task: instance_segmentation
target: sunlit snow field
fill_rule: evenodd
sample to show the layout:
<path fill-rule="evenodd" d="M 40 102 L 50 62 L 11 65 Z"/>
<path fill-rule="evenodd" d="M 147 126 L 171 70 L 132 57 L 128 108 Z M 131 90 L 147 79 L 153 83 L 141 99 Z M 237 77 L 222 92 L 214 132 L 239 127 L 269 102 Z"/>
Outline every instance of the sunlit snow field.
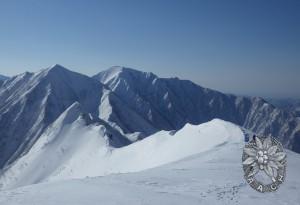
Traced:
<path fill-rule="evenodd" d="M 37 204 L 70 204 L 74 205 L 97 204 L 265 204 L 299 204 L 300 200 L 299 192 L 300 188 L 300 180 L 297 176 L 300 164 L 300 155 L 288 150 L 288 164 L 286 181 L 282 184 L 277 192 L 262 194 L 252 189 L 245 181 L 241 164 L 242 148 L 244 144 L 243 133 L 236 125 L 220 120 L 215 120 L 196 126 L 188 125 L 173 135 L 168 132 L 160 132 L 146 139 L 122 148 L 110 151 L 111 153 L 99 160 L 94 155 L 89 162 L 82 161 L 82 167 L 77 166 L 81 158 L 77 156 L 70 157 L 69 161 L 79 160 L 72 173 L 67 171 L 48 173 L 38 182 L 42 183 L 0 191 L 0 204 L 26 204 L 30 205 Z M 86 164 L 94 163 L 95 167 L 100 170 L 99 176 L 95 176 L 87 171 Z M 30 176 L 34 176 L 35 170 L 31 167 L 32 174 L 25 176 L 29 179 L 25 182 L 30 182 Z M 65 163 L 70 166 L 75 164 Z M 16 182 L 13 186 L 19 186 Z M 32 166 L 29 161 L 28 167 Z M 18 176 L 23 178 L 22 174 Z"/>

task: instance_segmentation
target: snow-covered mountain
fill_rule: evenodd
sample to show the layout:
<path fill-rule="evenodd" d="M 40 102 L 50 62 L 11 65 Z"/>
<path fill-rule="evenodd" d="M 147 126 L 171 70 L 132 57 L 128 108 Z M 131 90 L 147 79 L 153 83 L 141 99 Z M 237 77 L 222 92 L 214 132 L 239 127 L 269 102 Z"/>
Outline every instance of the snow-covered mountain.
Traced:
<path fill-rule="evenodd" d="M 35 143 L 44 133 L 47 127 L 53 124 L 59 117 L 63 113 L 75 103 L 80 104 L 80 112 L 89 124 L 101 123 L 108 130 L 112 130 L 115 134 L 110 137 L 115 139 L 110 141 L 114 146 L 120 147 L 155 133 L 161 130 L 180 130 L 186 123 L 199 124 L 217 118 L 229 121 L 259 133 L 272 134 L 279 137 L 284 146 L 295 151 L 300 151 L 300 141 L 299 120 L 291 113 L 276 108 L 260 98 L 248 98 L 225 94 L 199 86 L 190 81 L 176 78 L 160 78 L 153 74 L 122 67 L 114 67 L 100 73 L 92 78 L 69 70 L 59 65 L 55 65 L 36 73 L 27 72 L 8 79 L 0 88 L 0 167 L 7 169 L 11 163 L 28 152 Z"/>
<path fill-rule="evenodd" d="M 144 195 L 148 189 L 152 194 L 148 199 L 164 200 L 168 203 L 179 203 L 188 200 L 189 204 L 196 204 L 200 201 L 217 203 L 218 200 L 232 202 L 247 204 L 249 194 L 244 194 L 250 189 L 243 180 L 240 159 L 245 137 L 240 129 L 277 136 L 284 146 L 295 151 L 300 151 L 300 132 L 299 119 L 292 113 L 279 109 L 260 98 L 250 98 L 230 95 L 202 87 L 190 81 L 176 78 L 160 78 L 153 74 L 122 67 L 113 67 L 92 77 L 73 72 L 59 65 L 55 65 L 35 73 L 27 72 L 5 80 L 0 90 L 0 189 L 14 189 L 21 186 L 44 182 L 45 184 L 31 186 L 11 191 L 0 191 L 0 203 L 9 204 L 16 204 L 20 201 L 25 204 L 44 203 L 55 204 L 88 204 L 87 198 L 82 195 L 96 191 L 93 187 L 107 187 L 108 192 L 104 191 L 98 196 L 109 197 L 111 201 L 107 203 L 117 204 L 125 196 L 115 197 L 109 196 L 112 190 L 119 190 L 125 194 L 133 189 Z M 300 184 L 296 177 L 299 155 L 289 151 L 289 163 L 288 176 L 295 184 L 282 189 L 285 194 L 291 194 L 287 200 L 281 200 L 276 196 L 274 201 L 286 204 L 296 199 L 295 190 L 299 189 Z M 83 201 L 71 197 L 67 199 L 57 193 L 58 188 L 67 189 L 74 185 L 76 193 L 68 192 L 82 197 Z M 141 204 L 135 196 L 128 194 L 126 200 Z M 35 198 L 29 197 L 41 189 L 48 191 Z M 13 196 L 20 192 L 29 192 L 29 195 Z M 145 171 L 138 174 L 119 174 L 138 171 Z M 116 181 L 111 181 L 111 174 L 116 174 Z M 52 193 L 55 197 L 56 202 L 48 198 Z M 249 195 L 256 199 L 262 199 L 256 194 Z M 92 196 L 92 205 L 99 198 Z M 165 197 L 158 196 L 160 192 L 167 193 Z M 176 164 L 159 167 L 179 160 Z M 151 183 L 159 178 L 158 186 Z M 174 202 L 171 195 L 179 195 Z M 99 176 L 107 176 L 102 179 L 94 178 Z M 183 186 L 187 180 L 191 185 Z M 232 176 L 232 166 L 236 175 Z M 202 175 L 197 174 L 204 169 L 209 171 L 202 171 Z M 142 182 L 149 179 L 149 184 Z M 128 184 L 132 179 L 135 184 Z M 80 192 L 86 187 L 86 192 Z"/>
<path fill-rule="evenodd" d="M 13 161 L 29 149 L 42 134 L 46 127 L 55 121 L 59 116 L 62 113 L 76 101 L 80 104 L 83 112 L 88 113 L 97 117 L 98 104 L 105 89 L 101 83 L 86 76 L 72 72 L 58 65 L 53 66 L 36 73 L 30 73 L 28 72 L 15 76 L 4 82 L 0 89 L 0 167 Z"/>
<path fill-rule="evenodd" d="M 95 132 L 96 127 L 90 128 L 89 134 L 82 129 L 71 131 L 74 124 L 66 130 L 68 136 L 47 141 L 39 142 L 28 155 L 27 160 L 28 164 L 16 164 L 14 168 L 15 173 L 7 182 L 6 186 L 12 188 L 21 184 L 26 184 L 43 181 L 44 182 L 14 189 L 0 191 L 0 204 L 11 205 L 22 204 L 26 205 L 39 204 L 51 205 L 58 204 L 89 205 L 100 204 L 154 204 L 188 204 L 192 205 L 205 204 L 242 204 L 273 205 L 296 204 L 300 201 L 299 194 L 300 184 L 299 173 L 300 155 L 287 150 L 288 160 L 287 178 L 277 191 L 273 193 L 263 194 L 252 189 L 244 179 L 241 160 L 244 136 L 239 127 L 227 122 L 219 120 L 214 120 L 200 125 L 186 125 L 176 133 L 161 131 L 142 140 L 125 147 L 109 150 L 103 138 Z M 69 139 L 78 131 L 86 133 L 81 139 L 75 134 L 76 141 Z M 91 177 L 96 173 L 91 173 L 92 169 L 98 171 L 98 177 Z M 42 160 L 38 159 L 38 154 L 42 154 Z M 77 109 L 77 105 L 75 104 L 72 109 Z M 89 177 L 82 177 L 84 173 Z M 69 179 L 77 177 L 81 179 Z M 89 168 L 91 162 L 93 167 Z M 141 171 L 133 173 L 131 171 Z M 57 159 L 53 160 L 56 155 Z"/>
<path fill-rule="evenodd" d="M 294 112 L 296 116 L 300 117 L 300 99 L 294 98 L 271 98 L 267 100 L 277 107 L 281 109 L 282 109 L 286 110 L 290 112 Z"/>
<path fill-rule="evenodd" d="M 0 81 L 3 81 L 9 79 L 9 77 L 5 76 L 0 74 Z"/>
<path fill-rule="evenodd" d="M 153 128 L 145 122 L 145 120 L 129 107 L 107 87 L 97 80 L 81 74 L 73 72 L 59 65 L 55 65 L 35 73 L 31 73 L 27 72 L 13 77 L 5 81 L 0 88 L 0 168 L 5 168 L 1 171 L 8 169 L 9 165 L 21 156 L 27 153 L 35 143 L 43 134 L 47 127 L 51 125 L 58 119 L 60 115 L 70 108 L 74 103 L 78 103 L 80 108 L 80 112 L 88 123 L 97 124 L 101 123 L 107 130 L 111 130 L 115 133 L 111 137 L 110 143 L 117 147 L 126 145 L 133 141 L 145 136 Z M 142 127 L 141 132 L 134 134 L 135 126 Z M 126 126 L 125 134 L 120 127 Z M 71 122 L 63 122 L 62 126 Z"/>
<path fill-rule="evenodd" d="M 239 127 L 227 122 L 220 120 L 216 120 L 196 126 L 188 124 L 176 133 L 165 131 L 161 131 L 150 136 L 145 139 L 127 146 L 119 148 L 110 145 L 106 127 L 100 124 L 86 126 L 86 121 L 80 116 L 79 103 L 74 103 L 37 141 L 27 154 L 17 160 L 0 178 L 0 185 L 2 189 L 15 188 L 21 186 L 47 181 L 51 181 L 98 176 L 102 176 L 114 173 L 121 173 L 134 172 L 144 170 L 162 165 L 182 159 L 191 155 L 206 151 L 216 146 L 226 143 L 239 143 L 243 142 L 243 134 Z M 68 121 L 73 123 L 61 127 L 63 121 Z"/>
<path fill-rule="evenodd" d="M 148 127 L 154 127 L 144 134 L 148 135 L 160 130 L 178 130 L 187 123 L 197 124 L 205 122 L 215 118 L 219 118 L 225 120 L 235 123 L 257 133 L 268 134 L 278 137 L 285 147 L 295 151 L 300 152 L 300 120 L 292 113 L 277 108 L 263 99 L 256 97 L 250 98 L 224 94 L 220 92 L 202 87 L 188 80 L 181 80 L 177 78 L 160 78 L 152 73 L 142 72 L 128 68 L 115 66 L 92 77 L 106 85 L 118 96 L 133 110 L 147 122 Z M 144 132 L 143 127 L 135 124 L 135 127 L 130 127 L 130 131 L 135 131 Z M 120 124 L 121 128 L 125 131 L 129 129 L 126 125 Z M 126 117 L 120 121 L 130 121 Z"/>
<path fill-rule="evenodd" d="M 9 79 L 9 77 L 1 75 L 0 76 L 0 88 L 1 86 L 5 80 Z"/>

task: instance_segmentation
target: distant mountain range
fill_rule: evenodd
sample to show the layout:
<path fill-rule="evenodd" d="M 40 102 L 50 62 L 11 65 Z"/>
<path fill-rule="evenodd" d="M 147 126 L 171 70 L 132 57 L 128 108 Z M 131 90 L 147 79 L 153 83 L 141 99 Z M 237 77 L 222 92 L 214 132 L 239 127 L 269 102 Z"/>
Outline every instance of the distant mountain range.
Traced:
<path fill-rule="evenodd" d="M 281 109 L 283 109 L 287 111 L 292 112 L 299 117 L 300 117 L 300 99 L 294 98 L 271 98 L 266 100 Z"/>
<path fill-rule="evenodd" d="M 0 86 L 1 86 L 3 82 L 9 78 L 10 77 L 8 77 L 1 75 L 0 76 Z"/>
<path fill-rule="evenodd" d="M 163 129 L 166 130 L 178 130 L 187 123 L 197 124 L 208 121 L 214 118 L 218 118 L 232 122 L 257 133 L 266 135 L 271 134 L 275 136 L 288 148 L 298 152 L 300 151 L 300 121 L 296 118 L 295 114 L 278 108 L 259 97 L 243 97 L 225 94 L 217 91 L 202 87 L 188 80 L 181 80 L 177 78 L 160 78 L 151 73 L 146 73 L 123 67 L 113 67 L 105 71 L 101 72 L 93 77 L 109 87 L 109 89 L 123 100 L 136 113 L 148 122 L 149 127 L 154 127 L 154 131 Z M 137 131 L 142 131 L 142 127 L 133 129 L 131 123 L 128 128 L 126 125 L 122 126 L 122 130 Z M 125 115 L 125 119 L 121 120 L 127 122 Z"/>
<path fill-rule="evenodd" d="M 9 78 L 9 77 L 1 75 L 0 76 L 0 80 L 3 81 Z"/>
<path fill-rule="evenodd" d="M 300 122 L 294 113 L 278 108 L 261 98 L 256 97 L 250 98 L 226 94 L 200 86 L 190 81 L 176 78 L 160 78 L 154 74 L 121 67 L 113 67 L 94 76 L 90 77 L 71 71 L 59 65 L 55 65 L 35 73 L 27 72 L 7 79 L 0 87 L 0 167 L 4 173 L 16 160 L 25 155 L 42 136 L 44 140 L 54 139 L 60 136 L 65 132 L 64 127 L 77 123 L 82 123 L 107 139 L 107 143 L 114 147 L 121 147 L 127 145 L 161 130 L 180 130 L 186 123 L 199 124 L 217 118 L 232 122 L 254 132 L 267 135 L 271 134 L 279 139 L 285 147 L 300 153 Z"/>

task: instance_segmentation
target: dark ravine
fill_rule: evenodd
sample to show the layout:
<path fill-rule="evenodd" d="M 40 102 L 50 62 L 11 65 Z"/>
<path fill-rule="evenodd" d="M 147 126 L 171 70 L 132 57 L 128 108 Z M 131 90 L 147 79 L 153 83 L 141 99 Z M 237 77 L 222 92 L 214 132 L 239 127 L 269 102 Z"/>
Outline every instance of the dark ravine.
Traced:
<path fill-rule="evenodd" d="M 70 106 L 76 102 L 80 103 L 83 115 L 92 116 L 94 120 L 103 124 L 121 134 L 139 132 L 139 139 L 150 135 L 160 130 L 178 130 L 187 123 L 198 124 L 208 121 L 214 118 L 218 118 L 232 122 L 258 133 L 275 135 L 283 143 L 285 147 L 300 153 L 300 123 L 293 113 L 279 109 L 258 97 L 250 98 L 230 95 L 202 87 L 190 81 L 176 78 L 160 78 L 153 74 L 122 67 L 113 67 L 92 77 L 73 72 L 59 65 L 55 65 L 36 73 L 24 73 L 6 80 L 0 87 L 0 168 L 4 167 L 26 152 L 44 131 L 52 123 Z"/>

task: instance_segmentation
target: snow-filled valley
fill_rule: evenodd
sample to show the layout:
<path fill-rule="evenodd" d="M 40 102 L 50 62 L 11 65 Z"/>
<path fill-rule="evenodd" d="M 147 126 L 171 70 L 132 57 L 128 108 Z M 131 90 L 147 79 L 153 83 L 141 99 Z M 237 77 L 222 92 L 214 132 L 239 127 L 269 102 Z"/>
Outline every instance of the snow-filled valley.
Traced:
<path fill-rule="evenodd" d="M 2 78 L 0 85 L 0 204 L 130 204 L 296 204 L 300 204 L 299 192 L 300 186 L 298 173 L 300 162 L 300 135 L 300 120 L 291 112 L 277 108 L 263 99 L 256 97 L 243 97 L 226 94 L 202 87 L 190 81 L 176 78 L 160 78 L 154 74 L 116 66 L 90 77 L 69 70 L 59 65 L 55 65 L 35 73 L 25 73 L 9 78 Z M 272 134 L 282 143 L 284 147 L 294 151 L 288 151 L 287 179 L 276 193 L 261 194 L 251 189 L 244 180 L 242 166 L 242 148 L 249 133 Z"/>

